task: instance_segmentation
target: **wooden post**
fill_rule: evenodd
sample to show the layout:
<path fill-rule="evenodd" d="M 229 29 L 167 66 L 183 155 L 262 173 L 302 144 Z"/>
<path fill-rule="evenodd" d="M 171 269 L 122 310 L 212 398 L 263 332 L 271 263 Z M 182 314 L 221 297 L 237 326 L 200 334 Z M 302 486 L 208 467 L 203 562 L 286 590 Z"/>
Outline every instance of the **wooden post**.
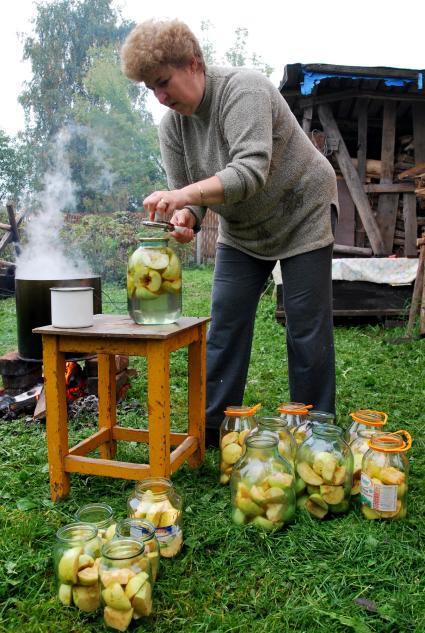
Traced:
<path fill-rule="evenodd" d="M 169 421 L 170 411 L 170 388 L 169 353 L 166 340 L 147 340 L 148 399 L 149 448 L 150 473 L 152 477 L 163 477 L 168 478 L 170 474 L 170 425 Z"/>
<path fill-rule="evenodd" d="M 416 244 L 417 236 L 417 227 L 416 204 L 416 195 L 413 193 L 403 193 L 403 214 L 405 234 L 404 241 L 404 256 L 412 258 L 417 257 L 417 248 Z"/>
<path fill-rule="evenodd" d="M 397 103 L 394 101 L 385 101 L 384 106 L 381 154 L 381 173 L 380 184 L 388 184 L 393 182 L 394 168 L 395 135 L 396 121 L 396 113 Z M 398 194 L 383 193 L 379 195 L 377 221 L 380 228 L 385 250 L 385 254 L 390 254 L 393 252 L 394 236 L 398 204 L 399 198 Z"/>
<path fill-rule="evenodd" d="M 372 247 L 374 254 L 379 255 L 384 254 L 384 246 L 379 227 L 373 215 L 369 200 L 364 190 L 358 174 L 354 166 L 342 136 L 333 115 L 331 108 L 327 104 L 323 104 L 318 107 L 319 118 L 326 134 L 339 140 L 338 149 L 334 153 L 351 194 L 353 201 L 356 206 Z"/>
<path fill-rule="evenodd" d="M 361 182 L 364 183 L 366 178 L 367 143 L 368 112 L 367 114 L 368 104 L 368 100 L 358 99 L 358 130 L 357 169 Z"/>
<path fill-rule="evenodd" d="M 113 428 L 116 424 L 116 374 L 115 355 L 98 353 L 98 408 L 99 430 L 107 429 L 109 433 L 109 441 L 102 444 L 99 448 L 99 454 L 102 459 L 113 459 L 116 454 L 116 443 L 112 438 L 112 432 Z"/>
<path fill-rule="evenodd" d="M 409 317 L 407 329 L 407 334 L 410 335 L 413 330 L 418 312 L 421 311 L 421 334 L 422 332 L 422 326 L 425 325 L 423 318 L 425 307 L 424 286 L 425 247 L 425 236 L 417 240 L 417 245 L 419 248 L 419 256 L 418 267 L 413 290 L 412 300 L 409 313 Z"/>

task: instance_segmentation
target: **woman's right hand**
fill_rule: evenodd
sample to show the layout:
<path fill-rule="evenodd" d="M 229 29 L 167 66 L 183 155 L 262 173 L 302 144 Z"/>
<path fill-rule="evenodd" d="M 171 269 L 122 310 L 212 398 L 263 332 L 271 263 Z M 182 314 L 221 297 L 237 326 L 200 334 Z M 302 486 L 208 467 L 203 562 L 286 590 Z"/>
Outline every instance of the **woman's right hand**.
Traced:
<path fill-rule="evenodd" d="M 170 220 L 170 222 L 180 229 L 172 232 L 170 234 L 177 242 L 182 243 L 187 243 L 191 241 L 194 237 L 194 233 L 193 228 L 196 224 L 196 220 L 192 213 L 191 213 L 189 209 L 184 208 L 184 209 L 176 211 L 174 213 Z"/>

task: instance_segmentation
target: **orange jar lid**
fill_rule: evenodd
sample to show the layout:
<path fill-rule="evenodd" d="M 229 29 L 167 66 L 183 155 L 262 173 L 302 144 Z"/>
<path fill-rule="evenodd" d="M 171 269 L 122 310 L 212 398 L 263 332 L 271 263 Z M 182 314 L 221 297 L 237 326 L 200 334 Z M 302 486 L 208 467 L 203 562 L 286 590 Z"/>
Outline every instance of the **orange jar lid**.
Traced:
<path fill-rule="evenodd" d="M 364 425 L 376 427 L 383 426 L 386 424 L 388 417 L 387 413 L 369 409 L 363 409 L 355 411 L 349 414 L 353 421 Z"/>
<path fill-rule="evenodd" d="M 254 415 L 261 406 L 261 403 L 259 403 L 251 407 L 247 406 L 230 406 L 223 412 L 227 416 L 234 417 L 241 416 L 246 417 L 250 417 Z"/>

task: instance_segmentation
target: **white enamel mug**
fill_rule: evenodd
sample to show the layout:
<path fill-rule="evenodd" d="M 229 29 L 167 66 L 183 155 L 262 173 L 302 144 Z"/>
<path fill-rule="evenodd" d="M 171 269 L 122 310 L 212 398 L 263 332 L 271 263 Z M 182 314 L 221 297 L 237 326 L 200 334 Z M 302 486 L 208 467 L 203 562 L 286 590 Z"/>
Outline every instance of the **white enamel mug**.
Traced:
<path fill-rule="evenodd" d="M 51 322 L 54 327 L 63 328 L 81 328 L 93 326 L 93 287 L 51 287 Z"/>

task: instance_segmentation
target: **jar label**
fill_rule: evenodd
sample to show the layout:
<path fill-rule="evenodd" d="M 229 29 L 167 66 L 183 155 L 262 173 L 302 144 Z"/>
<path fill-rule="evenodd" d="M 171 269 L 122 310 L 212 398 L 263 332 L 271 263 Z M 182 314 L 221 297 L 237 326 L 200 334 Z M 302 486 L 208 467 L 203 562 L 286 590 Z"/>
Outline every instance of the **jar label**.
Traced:
<path fill-rule="evenodd" d="M 394 512 L 397 508 L 397 497 L 398 485 L 375 484 L 367 474 L 362 472 L 361 475 L 361 502 L 374 510 Z"/>
<path fill-rule="evenodd" d="M 172 525 L 170 526 L 162 527 L 155 530 L 157 538 L 160 542 L 165 542 L 171 539 L 177 534 L 178 530 L 177 526 L 176 525 Z"/>

